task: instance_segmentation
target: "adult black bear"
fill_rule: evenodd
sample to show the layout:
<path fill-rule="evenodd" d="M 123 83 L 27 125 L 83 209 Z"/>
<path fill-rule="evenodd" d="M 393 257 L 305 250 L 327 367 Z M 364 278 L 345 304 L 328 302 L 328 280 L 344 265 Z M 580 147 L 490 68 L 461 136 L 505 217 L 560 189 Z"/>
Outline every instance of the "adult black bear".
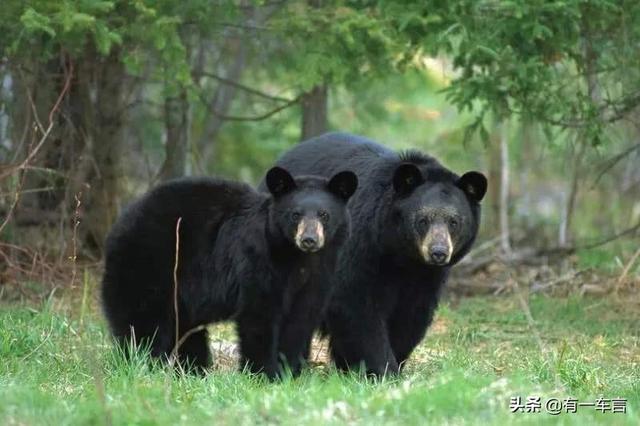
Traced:
<path fill-rule="evenodd" d="M 350 169 L 358 175 L 359 187 L 349 204 L 352 223 L 352 237 L 342 246 L 335 275 L 335 292 L 327 312 L 325 328 L 330 337 L 332 357 L 340 369 L 365 367 L 368 373 L 376 375 L 399 372 L 412 351 L 424 336 L 438 303 L 440 290 L 446 281 L 450 268 L 470 250 L 477 234 L 480 217 L 480 202 L 486 193 L 487 179 L 479 172 L 469 172 L 459 176 L 444 167 L 433 158 L 415 151 L 398 154 L 377 143 L 358 136 L 341 133 L 329 133 L 302 143 L 283 155 L 277 164 L 295 173 L 302 172 L 329 176 L 337 170 Z"/>
<path fill-rule="evenodd" d="M 134 203 L 122 214 L 107 238 L 105 268 L 102 291 L 103 306 L 112 331 L 120 343 L 126 345 L 130 340 L 150 346 L 152 355 L 163 358 L 170 356 L 176 342 L 176 318 L 174 304 L 174 273 L 177 223 L 179 218 L 179 255 L 177 272 L 178 338 L 184 340 L 177 353 L 179 363 L 200 372 L 211 364 L 207 332 L 199 326 L 231 318 L 235 319 L 240 340 L 241 366 L 248 365 L 252 372 L 264 372 L 270 379 L 280 373 L 279 356 L 287 361 L 294 374 L 298 372 L 314 331 L 318 327 L 331 290 L 329 277 L 333 274 L 338 247 L 348 238 L 350 224 L 346 203 L 357 187 L 357 178 L 352 172 L 341 172 L 329 179 L 308 176 L 294 178 L 284 169 L 274 167 L 265 176 L 270 195 L 260 194 L 248 185 L 212 178 L 180 179 L 160 185 Z"/>

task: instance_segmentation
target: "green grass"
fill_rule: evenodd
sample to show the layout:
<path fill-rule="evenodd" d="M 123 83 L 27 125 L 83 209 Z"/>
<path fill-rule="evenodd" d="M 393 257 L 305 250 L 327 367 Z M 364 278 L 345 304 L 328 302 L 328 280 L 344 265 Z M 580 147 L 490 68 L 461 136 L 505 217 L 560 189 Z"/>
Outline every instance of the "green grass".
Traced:
<path fill-rule="evenodd" d="M 604 299 L 555 299 L 538 296 L 528 302 L 536 326 L 533 332 L 517 297 L 464 299 L 454 306 L 445 303 L 438 312 L 438 320 L 400 379 L 375 382 L 353 375 L 340 374 L 326 366 L 318 366 L 297 379 L 273 384 L 223 367 L 204 378 L 181 377 L 158 365 L 150 366 L 142 356 L 126 363 L 112 345 L 100 316 L 81 301 L 53 299 L 36 308 L 24 306 L 3 306 L 0 311 L 0 424 L 125 424 L 140 425 L 163 424 L 369 424 L 579 424 L 640 424 L 640 321 L 637 313 L 627 305 Z M 580 407 L 577 414 L 515 413 L 509 411 L 510 396 L 557 398 L 575 397 L 586 403 L 600 397 L 627 397 L 627 414 L 600 413 L 590 407 Z M 229 326 L 213 329 L 228 338 Z M 77 306 L 74 313 L 62 307 Z"/>

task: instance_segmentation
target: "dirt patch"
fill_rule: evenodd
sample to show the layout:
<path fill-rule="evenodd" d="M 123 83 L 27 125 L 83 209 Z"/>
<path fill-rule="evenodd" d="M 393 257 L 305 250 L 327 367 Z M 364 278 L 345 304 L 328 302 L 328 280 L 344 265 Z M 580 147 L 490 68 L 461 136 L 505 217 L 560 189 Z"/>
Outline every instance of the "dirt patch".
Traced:
<path fill-rule="evenodd" d="M 240 353 L 239 346 L 236 341 L 223 339 L 216 339 L 211 341 L 210 347 L 212 352 L 213 357 L 214 369 L 222 371 L 233 371 L 239 366 Z M 315 336 L 312 342 L 309 361 L 312 367 L 317 366 L 327 366 L 330 362 L 329 344 L 328 339 Z"/>

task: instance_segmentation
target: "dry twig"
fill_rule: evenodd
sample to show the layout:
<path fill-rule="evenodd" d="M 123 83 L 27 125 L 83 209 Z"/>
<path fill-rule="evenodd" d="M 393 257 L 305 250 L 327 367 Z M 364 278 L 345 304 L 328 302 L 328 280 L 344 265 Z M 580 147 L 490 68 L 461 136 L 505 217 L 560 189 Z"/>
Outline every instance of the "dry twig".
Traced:
<path fill-rule="evenodd" d="M 175 246 L 175 254 L 173 274 L 174 285 L 173 300 L 174 304 L 175 326 L 175 344 L 171 354 L 170 361 L 171 363 L 175 362 L 180 341 L 179 336 L 179 318 L 178 295 L 178 277 L 179 255 L 180 234 L 179 234 L 182 217 L 178 217 L 176 224 L 175 235 L 176 239 Z"/>
<path fill-rule="evenodd" d="M 542 338 L 533 318 L 529 305 L 525 299 L 517 281 L 511 276 L 510 280 L 514 288 L 521 307 L 526 317 L 530 329 L 533 333 L 538 346 L 542 355 L 546 356 L 553 353 L 546 345 Z M 556 370 L 554 376 L 555 384 L 558 389 L 565 389 Z"/>
<path fill-rule="evenodd" d="M 175 319 L 175 343 L 173 348 L 169 357 L 169 366 L 177 366 L 181 373 L 185 373 L 183 367 L 178 360 L 178 353 L 179 349 L 190 336 L 206 328 L 206 325 L 199 325 L 190 329 L 181 336 L 180 337 L 178 290 L 179 247 L 180 247 L 180 228 L 182 217 L 179 217 L 176 223 L 175 237 L 176 236 L 173 276 L 174 285 L 173 298 L 173 304 Z"/>
<path fill-rule="evenodd" d="M 72 265 L 71 288 L 74 288 L 75 284 L 76 276 L 77 270 L 76 272 L 77 250 L 77 230 L 80 223 L 80 214 L 81 198 L 82 194 L 81 192 L 75 195 L 76 207 L 74 213 L 74 222 L 72 238 L 72 255 L 70 258 Z"/>
<path fill-rule="evenodd" d="M 73 64 L 71 61 L 69 70 L 63 88 L 58 97 L 53 107 L 50 111 L 48 117 L 49 120 L 47 128 L 34 148 L 30 149 L 25 159 L 18 165 L 8 167 L 4 172 L 0 173 L 0 180 L 3 179 L 17 171 L 23 171 L 20 177 L 16 188 L 14 200 L 4 220 L 0 226 L 0 234 L 10 220 L 20 199 L 20 195 L 26 174 L 23 170 L 28 167 L 30 163 L 40 150 L 48 138 L 54 126 L 54 116 L 58 111 L 62 101 L 70 89 L 71 80 L 73 75 Z M 35 116 L 36 123 L 42 128 L 36 114 Z M 33 109 L 36 107 L 31 98 L 30 100 Z"/>
<path fill-rule="evenodd" d="M 624 283 L 626 278 L 632 267 L 640 256 L 640 247 L 634 254 L 633 254 L 628 262 L 624 268 L 616 283 L 615 292 L 618 293 Z"/>

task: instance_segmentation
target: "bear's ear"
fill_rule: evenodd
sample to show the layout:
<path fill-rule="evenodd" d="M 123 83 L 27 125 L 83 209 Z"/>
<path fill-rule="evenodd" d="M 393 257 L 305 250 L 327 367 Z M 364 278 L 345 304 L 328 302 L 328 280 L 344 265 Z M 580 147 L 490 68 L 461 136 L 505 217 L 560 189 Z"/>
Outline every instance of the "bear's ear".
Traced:
<path fill-rule="evenodd" d="M 296 185 L 294 179 L 288 171 L 280 167 L 275 166 L 269 170 L 266 175 L 266 184 L 271 194 L 276 197 L 283 195 L 296 188 Z"/>
<path fill-rule="evenodd" d="M 399 165 L 394 174 L 393 181 L 393 186 L 396 192 L 402 195 L 405 195 L 409 193 L 424 182 L 424 178 L 419 168 L 413 164 L 407 163 Z"/>
<path fill-rule="evenodd" d="M 465 192 L 466 195 L 476 202 L 480 202 L 486 194 L 487 188 L 487 179 L 481 172 L 471 171 L 466 173 L 458 180 L 456 185 Z"/>
<path fill-rule="evenodd" d="M 333 176 L 329 181 L 327 186 L 330 192 L 331 192 L 345 201 L 347 201 L 353 194 L 356 190 L 358 185 L 358 180 L 356 174 L 350 171 L 342 171 Z"/>

